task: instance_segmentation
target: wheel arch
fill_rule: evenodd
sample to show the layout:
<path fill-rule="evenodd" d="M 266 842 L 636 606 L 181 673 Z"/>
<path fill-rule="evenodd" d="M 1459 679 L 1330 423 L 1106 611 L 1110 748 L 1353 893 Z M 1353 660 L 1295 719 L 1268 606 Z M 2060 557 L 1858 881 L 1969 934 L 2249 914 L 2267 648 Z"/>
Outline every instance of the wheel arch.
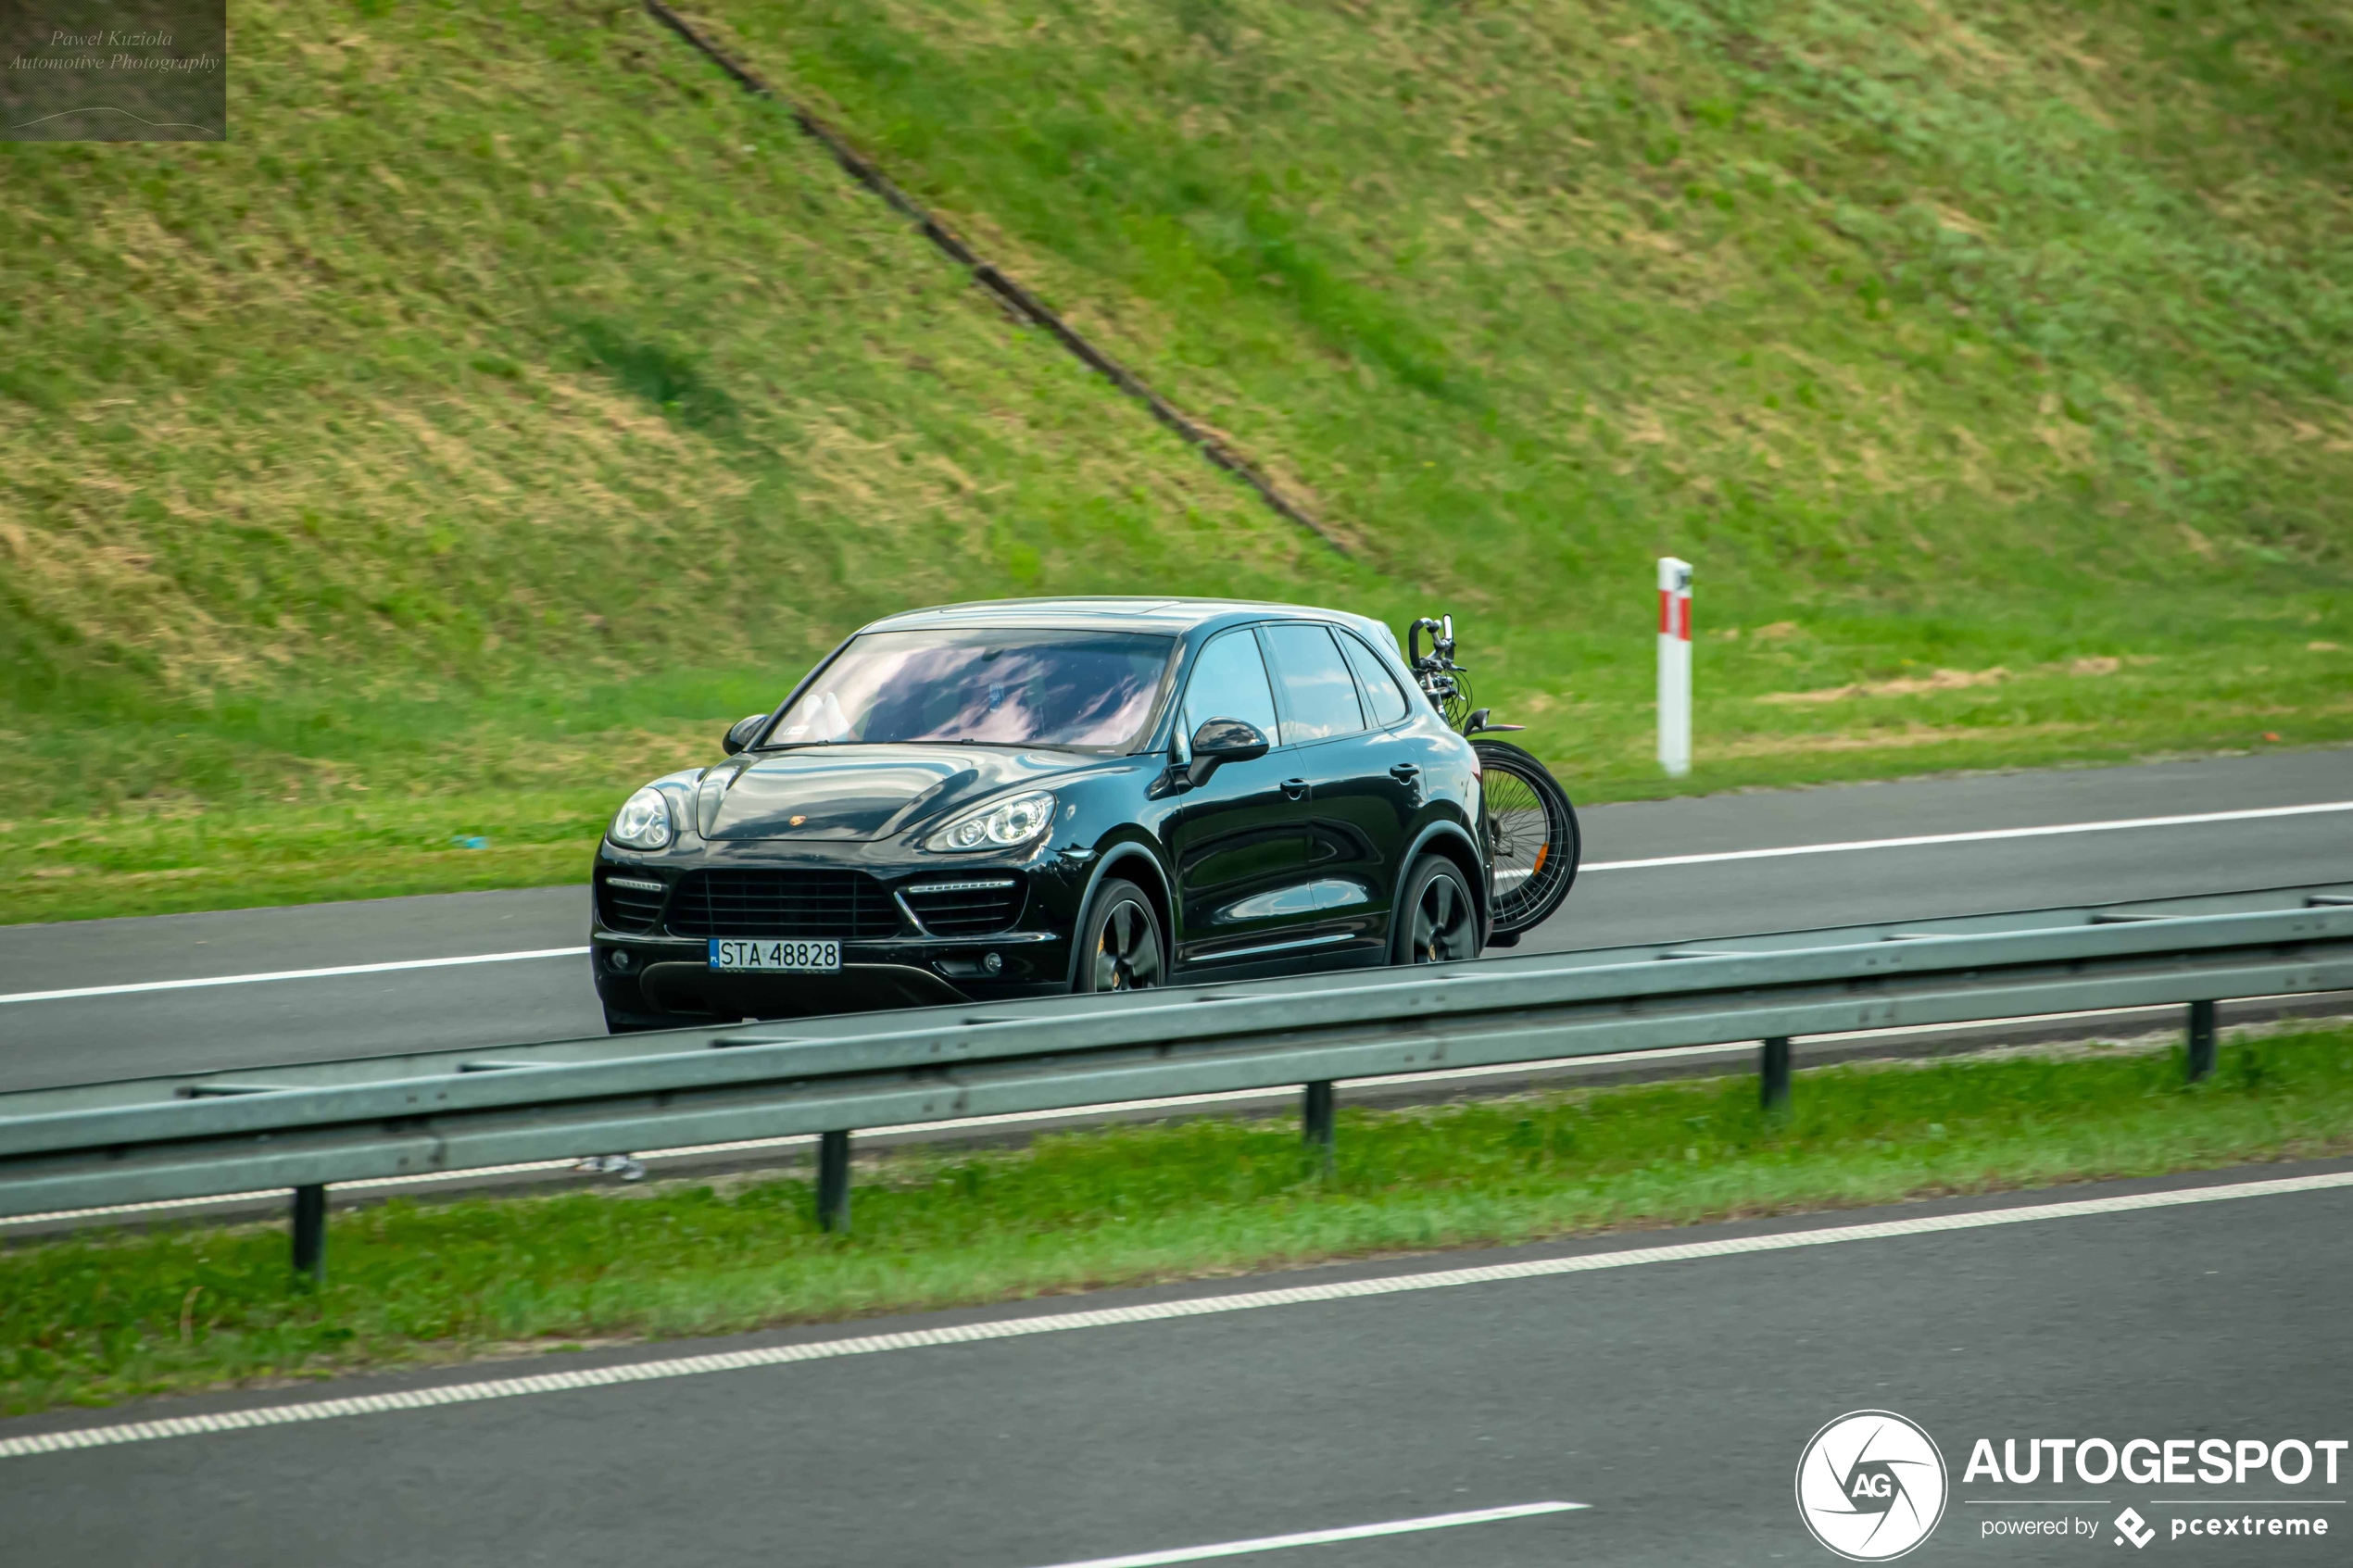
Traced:
<path fill-rule="evenodd" d="M 1127 839 L 1105 848 L 1094 867 L 1078 905 L 1077 923 L 1074 926 L 1064 984 L 1075 988 L 1082 946 L 1081 934 L 1086 917 L 1103 881 L 1116 872 L 1142 890 L 1159 921 L 1172 975 L 1175 966 L 1176 933 L 1167 875 L 1157 856 L 1144 844 Z"/>
<path fill-rule="evenodd" d="M 1492 919 L 1483 859 L 1468 831 L 1453 821 L 1441 820 L 1426 825 L 1401 859 L 1397 880 L 1391 891 L 1392 922 L 1396 921 L 1405 880 L 1419 859 L 1429 852 L 1443 855 L 1453 862 L 1466 877 L 1478 912 L 1482 948 Z"/>

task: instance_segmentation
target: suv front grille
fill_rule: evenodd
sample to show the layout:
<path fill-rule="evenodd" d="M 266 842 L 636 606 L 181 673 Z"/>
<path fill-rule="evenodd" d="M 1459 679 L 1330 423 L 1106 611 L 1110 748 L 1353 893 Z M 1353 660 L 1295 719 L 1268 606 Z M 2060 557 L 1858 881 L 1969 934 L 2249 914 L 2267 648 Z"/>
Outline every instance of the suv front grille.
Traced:
<path fill-rule="evenodd" d="M 598 911 L 603 923 L 611 930 L 637 932 L 652 930 L 660 918 L 665 892 L 659 883 L 650 878 L 625 878 L 608 875 L 599 880 L 598 890 Z"/>
<path fill-rule="evenodd" d="M 985 935 L 1001 931 L 1013 924 L 1021 912 L 1026 890 L 1021 879 L 1010 876 L 942 877 L 901 888 L 901 895 L 925 930 L 938 936 Z"/>
<path fill-rule="evenodd" d="M 898 910 L 879 883 L 866 873 L 851 870 L 729 869 L 690 871 L 678 884 L 672 899 L 667 924 L 673 933 L 689 937 L 837 938 L 847 940 L 882 940 L 898 935 L 901 923 Z"/>

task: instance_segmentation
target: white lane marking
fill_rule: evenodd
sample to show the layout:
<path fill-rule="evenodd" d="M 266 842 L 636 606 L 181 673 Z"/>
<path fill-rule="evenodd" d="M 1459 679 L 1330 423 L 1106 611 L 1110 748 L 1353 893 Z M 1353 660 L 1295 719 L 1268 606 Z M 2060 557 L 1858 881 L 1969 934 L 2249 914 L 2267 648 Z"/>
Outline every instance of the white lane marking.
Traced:
<path fill-rule="evenodd" d="M 187 979 L 157 981 L 0 995 L 0 1004 L 69 999 L 83 997 L 374 973 L 583 956 L 591 951 L 587 946 L 374 963 Z"/>
<path fill-rule="evenodd" d="M 1561 1501 L 1543 1501 L 1445 1514 L 1097 1559 L 1054 1565 L 1058 1568 L 1151 1568 L 1291 1548 L 1356 1540 L 1557 1513 L 1589 1508 L 1587 1504 Z"/>
<path fill-rule="evenodd" d="M 2351 1187 L 2353 1170 L 2286 1178 L 1724 1238 L 1475 1267 L 1293 1286 L 1110 1308 L 1029 1316 L 311 1401 L 0 1438 L 0 1459 L 50 1452 L 733 1372 L 891 1351 L 955 1345 L 1463 1286 L 1900 1237 Z"/>
<path fill-rule="evenodd" d="M 2268 819 L 2353 811 L 2353 800 L 2329 803 L 1958 833 L 1670 856 L 1616 861 L 1588 862 L 1579 867 L 1580 872 L 1642 869 L 1806 855 L 1906 847 Z"/>

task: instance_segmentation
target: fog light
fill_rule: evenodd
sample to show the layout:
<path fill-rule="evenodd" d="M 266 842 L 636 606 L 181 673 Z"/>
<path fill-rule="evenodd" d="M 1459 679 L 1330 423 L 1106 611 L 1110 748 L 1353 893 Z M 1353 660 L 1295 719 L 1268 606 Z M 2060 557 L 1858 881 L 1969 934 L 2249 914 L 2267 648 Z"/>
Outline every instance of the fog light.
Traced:
<path fill-rule="evenodd" d="M 987 972 L 993 975 L 999 973 L 1004 965 L 1000 954 L 992 951 L 987 954 L 982 960 L 982 966 Z"/>
<path fill-rule="evenodd" d="M 627 972 L 631 966 L 631 956 L 626 950 L 614 950 L 610 957 L 610 967 L 617 972 Z"/>

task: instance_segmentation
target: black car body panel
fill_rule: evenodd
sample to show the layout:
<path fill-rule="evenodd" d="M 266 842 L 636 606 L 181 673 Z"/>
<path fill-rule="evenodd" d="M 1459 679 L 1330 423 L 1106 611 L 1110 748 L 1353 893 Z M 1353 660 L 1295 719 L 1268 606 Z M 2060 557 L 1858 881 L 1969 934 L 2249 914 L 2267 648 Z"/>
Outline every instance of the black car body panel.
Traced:
<path fill-rule="evenodd" d="M 804 679 L 737 756 L 653 782 L 669 806 L 673 837 L 659 850 L 600 842 L 594 867 L 593 967 L 598 992 L 616 1025 L 658 1025 L 1049 994 L 1069 989 L 1076 972 L 1074 936 L 1096 886 L 1108 876 L 1135 883 L 1153 903 L 1172 954 L 1171 981 L 1254 977 L 1390 962 L 1391 907 L 1413 859 L 1431 850 L 1456 859 L 1488 919 L 1475 755 L 1416 688 L 1386 628 L 1341 612 L 1241 601 L 1011 600 L 891 616 L 860 633 L 949 628 L 1148 632 L 1173 647 L 1139 737 L 1126 750 L 966 742 L 771 746 L 766 738 L 854 638 Z M 1248 637 L 1262 656 L 1273 707 L 1264 756 L 1217 764 L 1195 785 L 1185 713 L 1204 647 L 1227 632 Z M 1043 789 L 1055 796 L 1050 825 L 1021 845 L 957 852 L 925 846 L 965 813 Z M 732 937 L 832 939 L 841 943 L 839 973 L 745 973 L 711 968 L 710 941 Z M 1233 644 L 1217 657 L 1247 665 L 1248 650 Z"/>
<path fill-rule="evenodd" d="M 747 754 L 710 771 L 697 789 L 698 828 L 704 838 L 714 841 L 863 840 L 888 836 L 910 822 L 926 821 L 1025 782 L 1042 782 L 1071 769 L 1070 754 L 964 746 L 890 745 L 802 747 L 765 755 Z"/>

